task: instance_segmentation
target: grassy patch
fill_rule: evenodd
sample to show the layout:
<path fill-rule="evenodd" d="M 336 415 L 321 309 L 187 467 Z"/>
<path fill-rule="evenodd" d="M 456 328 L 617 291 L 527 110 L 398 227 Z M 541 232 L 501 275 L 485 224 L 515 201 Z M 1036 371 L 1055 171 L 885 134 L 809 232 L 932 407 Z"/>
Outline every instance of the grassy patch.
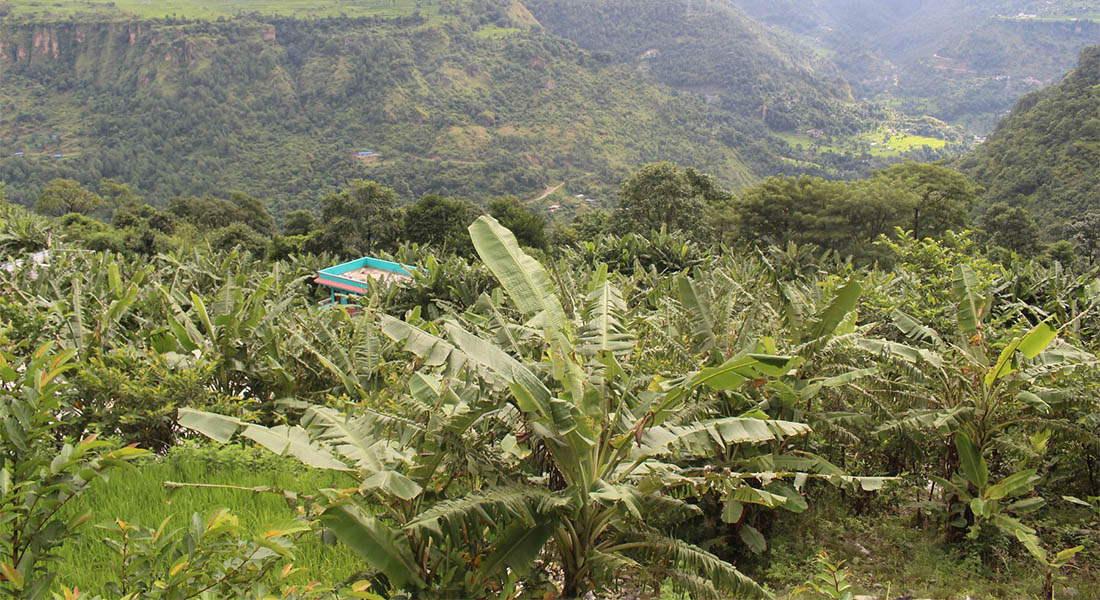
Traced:
<path fill-rule="evenodd" d="M 475 33 L 475 35 L 484 39 L 497 39 L 522 32 L 522 29 L 511 27 L 488 26 L 478 29 Z"/>
<path fill-rule="evenodd" d="M 793 148 L 800 146 L 805 149 L 814 149 L 820 152 L 824 152 L 861 154 L 865 152 L 873 156 L 890 157 L 897 156 L 925 146 L 934 149 L 942 148 L 947 144 L 945 140 L 933 137 L 915 135 L 900 129 L 884 127 L 872 131 L 863 133 L 854 136 L 819 136 L 801 132 L 779 132 L 775 134 Z"/>
<path fill-rule="evenodd" d="M 79 538 L 65 547 L 59 565 L 58 582 L 91 594 L 101 593 L 118 569 L 117 557 L 107 548 L 93 524 L 120 520 L 155 528 L 168 516 L 176 526 L 185 526 L 194 512 L 206 515 L 220 508 L 229 508 L 241 521 L 242 525 L 256 532 L 266 531 L 270 526 L 294 518 L 282 495 L 253 493 L 214 489 L 182 489 L 169 499 L 163 485 L 165 481 L 234 485 L 250 487 L 261 486 L 305 492 L 311 492 L 326 487 L 350 485 L 351 480 L 336 473 L 306 469 L 296 462 L 257 449 L 228 446 L 223 448 L 205 447 L 185 447 L 174 450 L 166 456 L 140 465 L 137 471 L 115 472 L 108 482 L 97 482 L 94 488 L 67 508 L 75 514 L 89 508 L 95 516 Z M 316 537 L 307 537 L 299 544 L 294 565 L 303 569 L 292 583 L 340 581 L 362 568 L 362 564 L 345 546 L 325 547 Z"/>
<path fill-rule="evenodd" d="M 794 594 L 795 588 L 815 575 L 814 556 L 825 549 L 832 561 L 845 560 L 856 593 L 877 596 L 952 599 L 1039 598 L 1043 579 L 1035 563 L 1017 541 L 996 531 L 984 532 L 980 539 L 946 543 L 939 528 L 927 518 L 920 524 L 911 510 L 897 508 L 900 503 L 879 497 L 876 507 L 864 515 L 853 513 L 850 501 L 828 490 L 821 497 L 811 500 L 809 510 L 799 515 L 785 515 L 768 539 L 769 548 L 755 576 L 780 592 L 777 597 L 785 600 L 807 596 Z M 1056 585 L 1056 597 L 1086 597 L 1095 584 L 1087 568 L 1065 572 L 1068 577 Z"/>

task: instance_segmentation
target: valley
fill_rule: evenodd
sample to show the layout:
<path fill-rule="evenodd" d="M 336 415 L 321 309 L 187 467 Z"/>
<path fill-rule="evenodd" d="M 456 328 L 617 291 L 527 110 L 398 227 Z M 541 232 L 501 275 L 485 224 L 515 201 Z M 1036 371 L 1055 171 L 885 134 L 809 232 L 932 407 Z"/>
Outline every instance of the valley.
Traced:
<path fill-rule="evenodd" d="M 0 597 L 16 600 L 844 600 L 1093 599 L 1100 577 L 1100 7 L 1088 0 L 143 0 L 0 0 Z"/>

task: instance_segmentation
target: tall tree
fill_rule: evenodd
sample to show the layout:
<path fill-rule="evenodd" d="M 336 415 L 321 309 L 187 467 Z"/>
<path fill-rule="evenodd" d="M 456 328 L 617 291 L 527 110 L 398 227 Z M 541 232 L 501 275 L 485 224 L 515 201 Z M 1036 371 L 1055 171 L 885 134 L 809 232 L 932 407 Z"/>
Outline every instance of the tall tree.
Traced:
<path fill-rule="evenodd" d="M 726 209 L 732 204 L 733 196 L 720 188 L 712 177 L 698 172 L 691 168 L 681 169 L 669 162 L 648 164 L 633 175 L 620 186 L 617 196 L 618 203 L 613 213 L 613 228 L 619 233 L 634 233 L 645 234 L 658 229 L 680 230 L 709 238 L 714 232 L 712 212 Z"/>
<path fill-rule="evenodd" d="M 548 249 L 549 241 L 546 232 L 546 223 L 545 218 L 534 213 L 529 209 L 521 204 L 515 196 L 501 196 L 489 200 L 489 213 L 500 223 L 512 231 L 521 245 L 533 248 Z"/>
<path fill-rule="evenodd" d="M 948 230 L 960 228 L 966 225 L 968 211 L 975 201 L 981 189 L 970 182 L 966 176 L 954 170 L 938 165 L 907 162 L 876 172 L 874 177 L 882 180 L 890 185 L 911 191 L 917 195 L 917 203 L 910 208 L 911 217 L 904 227 L 912 232 L 914 238 L 938 237 Z"/>
<path fill-rule="evenodd" d="M 1088 260 L 1090 266 L 1100 259 L 1100 211 L 1088 211 L 1070 223 L 1066 231 L 1076 246 L 1079 253 Z"/>
<path fill-rule="evenodd" d="M 317 228 L 317 220 L 316 215 L 312 210 L 306 209 L 301 209 L 290 212 L 286 215 L 283 226 L 284 234 L 288 236 L 299 235 L 307 235 Z"/>
<path fill-rule="evenodd" d="M 88 214 L 105 205 L 100 196 L 82 187 L 77 181 L 70 179 L 54 179 L 41 193 L 35 205 L 35 210 L 41 214 L 53 216 L 59 216 L 70 213 Z"/>
<path fill-rule="evenodd" d="M 404 218 L 404 239 L 411 242 L 436 245 L 459 254 L 472 255 L 474 250 L 466 229 L 480 213 L 477 206 L 468 201 L 460 199 L 448 199 L 430 193 L 406 208 Z"/>
<path fill-rule="evenodd" d="M 1039 228 L 1035 220 L 1026 209 L 1016 206 L 1009 206 L 1004 203 L 995 203 L 988 208 L 981 220 L 981 226 L 989 237 L 990 242 L 1024 256 L 1029 257 L 1036 255 L 1040 249 L 1039 239 L 1040 235 Z"/>
<path fill-rule="evenodd" d="M 401 214 L 396 205 L 396 196 L 393 190 L 375 182 L 363 180 L 352 180 L 347 189 L 329 194 L 322 200 L 322 219 L 324 227 L 321 240 L 328 250 L 346 256 L 363 256 L 394 245 L 402 226 Z"/>

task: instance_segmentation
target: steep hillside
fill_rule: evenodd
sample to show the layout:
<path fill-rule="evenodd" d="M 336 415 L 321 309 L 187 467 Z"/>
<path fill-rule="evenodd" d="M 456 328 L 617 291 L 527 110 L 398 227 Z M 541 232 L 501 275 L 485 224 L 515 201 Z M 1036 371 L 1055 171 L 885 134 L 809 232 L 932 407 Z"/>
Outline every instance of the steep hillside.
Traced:
<path fill-rule="evenodd" d="M 585 49 L 608 53 L 614 60 L 651 74 L 656 80 L 679 89 L 700 93 L 721 107 L 741 115 L 753 115 L 777 130 L 813 127 L 838 133 L 854 133 L 861 119 L 861 108 L 852 103 L 851 90 L 835 66 L 791 38 L 768 31 L 726 0 L 678 0 L 663 2 L 644 0 L 526 0 L 526 4 L 547 30 L 570 39 Z"/>
<path fill-rule="evenodd" d="M 521 5 L 503 0 L 469 4 L 461 19 L 430 19 L 422 14 L 399 18 L 241 18 L 222 21 L 158 20 L 9 20 L 0 30 L 0 179 L 8 183 L 8 196 L 27 203 L 53 177 L 71 177 L 92 186 L 106 176 L 129 182 L 157 203 L 176 195 L 220 194 L 235 188 L 269 200 L 275 213 L 315 202 L 322 193 L 353 178 L 371 178 L 393 185 L 407 199 L 429 192 L 480 198 L 509 192 L 532 198 L 550 183 L 583 178 L 585 191 L 607 191 L 629 171 L 650 161 L 671 160 L 715 173 L 733 187 L 778 170 L 780 142 L 770 138 L 761 125 L 712 111 L 701 99 L 662 87 L 624 65 L 588 53 L 539 29 Z"/>
<path fill-rule="evenodd" d="M 987 202 L 1006 202 L 1028 208 L 1039 218 L 1052 225 L 1071 219 L 1086 211 L 1100 209 L 1100 46 L 1091 46 L 1081 53 L 1077 67 L 1057 85 L 1025 95 L 1014 107 L 1011 115 L 1000 123 L 986 141 L 969 156 L 959 162 L 959 167 L 987 189 L 985 196 Z"/>
<path fill-rule="evenodd" d="M 985 134 L 1021 94 L 1055 82 L 1073 66 L 1074 58 L 1081 49 L 1100 38 L 1100 5 L 1081 0 L 1050 2 L 1043 0 L 976 0 L 970 3 L 953 0 L 914 0 L 910 2 L 882 2 L 878 0 L 820 0 L 811 4 L 787 0 L 732 0 L 754 17 L 828 51 L 859 97 L 879 98 L 891 102 L 910 115 L 929 115 L 970 128 L 971 132 Z"/>

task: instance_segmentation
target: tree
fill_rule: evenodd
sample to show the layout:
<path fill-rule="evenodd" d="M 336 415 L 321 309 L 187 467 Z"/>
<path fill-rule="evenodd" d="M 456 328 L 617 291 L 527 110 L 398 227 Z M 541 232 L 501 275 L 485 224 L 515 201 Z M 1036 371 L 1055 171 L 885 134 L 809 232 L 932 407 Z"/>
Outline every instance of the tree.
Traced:
<path fill-rule="evenodd" d="M 1086 257 L 1091 267 L 1100 257 L 1100 211 L 1088 211 L 1069 224 L 1066 231 L 1074 243 L 1080 255 Z"/>
<path fill-rule="evenodd" d="M 550 246 L 546 231 L 546 222 L 544 217 L 535 214 L 529 209 L 521 204 L 515 196 L 501 196 L 489 200 L 489 212 L 491 216 L 512 231 L 522 246 L 541 249 L 546 249 Z"/>
<path fill-rule="evenodd" d="M 275 233 L 275 225 L 273 217 L 268 213 L 264 202 L 241 191 L 232 191 L 229 201 L 241 210 L 241 222 L 248 226 L 256 232 L 268 236 Z"/>
<path fill-rule="evenodd" d="M 988 208 L 981 220 L 981 225 L 989 237 L 990 242 L 1026 257 L 1032 257 L 1040 251 L 1039 236 L 1039 227 L 1029 212 L 1018 206 L 1009 206 L 1004 203 L 995 203 Z"/>
<path fill-rule="evenodd" d="M 904 227 L 912 232 L 915 238 L 937 237 L 947 230 L 965 226 L 967 219 L 967 211 L 975 202 L 980 189 L 974 185 L 961 173 L 940 165 L 907 162 L 876 172 L 874 178 L 915 193 L 918 199 L 915 205 L 910 208 L 911 218 Z"/>
<path fill-rule="evenodd" d="M 664 162 L 646 165 L 621 185 L 617 194 L 618 203 L 612 214 L 614 230 L 618 233 L 636 233 L 644 235 L 659 229 L 678 230 L 709 237 L 713 234 L 713 221 L 711 212 L 726 209 L 732 204 L 733 196 L 718 187 L 714 179 L 691 168 L 680 170 L 673 163 Z"/>
<path fill-rule="evenodd" d="M 406 208 L 404 218 L 404 240 L 412 242 L 435 245 L 458 254 L 471 255 L 473 250 L 466 228 L 480 212 L 479 208 L 471 202 L 460 199 L 449 199 L 433 194 L 424 196 L 414 204 Z"/>
<path fill-rule="evenodd" d="M 168 213 L 193 224 L 201 230 L 212 230 L 235 224 L 241 224 L 264 236 L 269 236 L 275 232 L 274 218 L 267 211 L 263 201 L 250 196 L 244 192 L 234 191 L 228 200 L 209 196 L 185 198 L 179 197 L 174 198 L 169 202 Z"/>
<path fill-rule="evenodd" d="M 288 236 L 307 235 L 317 228 L 317 220 L 316 215 L 312 210 L 304 209 L 300 209 L 291 212 L 286 215 L 283 226 L 284 234 Z"/>
<path fill-rule="evenodd" d="M 135 211 L 144 205 L 143 198 L 133 192 L 128 184 L 119 182 L 114 179 L 109 178 L 101 180 L 99 190 L 101 196 L 108 206 L 117 213 L 119 210 Z"/>
<path fill-rule="evenodd" d="M 84 188 L 77 182 L 71 179 L 54 179 L 41 193 L 35 205 L 35 210 L 41 214 L 52 216 L 59 216 L 70 213 L 88 214 L 105 205 L 100 196 Z"/>
<path fill-rule="evenodd" d="M 580 213 L 574 218 L 573 227 L 576 231 L 578 239 L 583 240 L 592 240 L 611 231 L 611 214 L 602 209 L 595 209 Z"/>
<path fill-rule="evenodd" d="M 210 234 L 209 242 L 212 248 L 216 250 L 228 251 L 239 247 L 250 252 L 254 256 L 260 257 L 264 255 L 267 245 L 267 240 L 257 232 L 243 223 L 238 222 L 213 230 Z"/>
<path fill-rule="evenodd" d="M 375 182 L 363 180 L 352 180 L 346 190 L 331 193 L 322 200 L 322 216 L 323 226 L 322 241 L 329 251 L 346 256 L 363 256 L 394 245 L 402 226 L 401 214 L 396 205 L 396 196 L 393 190 Z"/>
<path fill-rule="evenodd" d="M 799 244 L 813 243 L 826 248 L 832 247 L 834 238 L 844 238 L 848 236 L 845 217 L 832 209 L 841 203 L 846 191 L 843 183 L 826 181 L 820 178 L 803 176 L 798 178 L 772 177 L 745 191 L 736 206 L 739 225 L 739 238 L 753 244 L 785 244 L 791 241 Z"/>

